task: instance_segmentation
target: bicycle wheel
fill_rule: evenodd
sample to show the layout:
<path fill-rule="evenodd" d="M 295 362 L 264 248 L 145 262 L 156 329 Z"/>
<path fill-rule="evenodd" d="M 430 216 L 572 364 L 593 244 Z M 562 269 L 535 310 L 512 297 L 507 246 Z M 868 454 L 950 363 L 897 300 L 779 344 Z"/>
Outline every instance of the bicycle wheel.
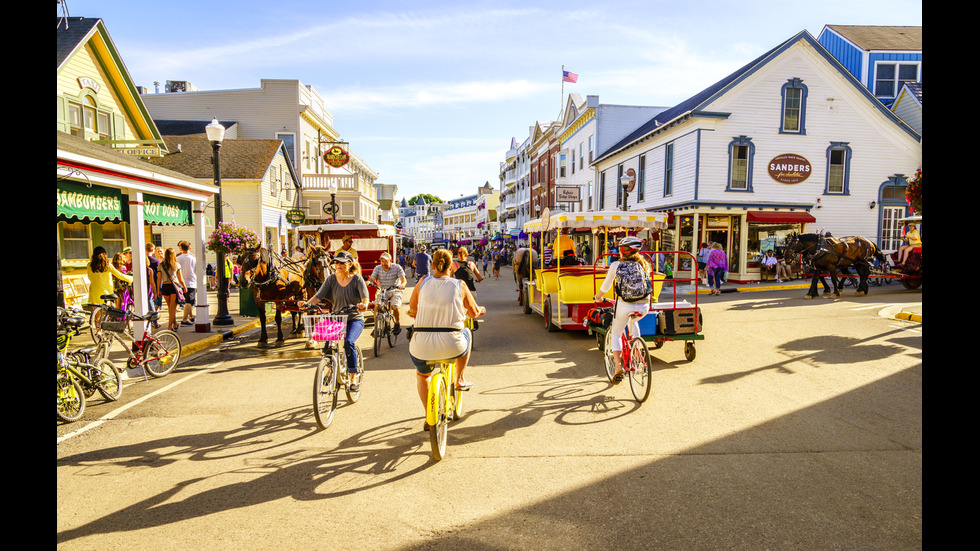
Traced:
<path fill-rule="evenodd" d="M 78 366 L 94 384 L 90 384 L 78 381 L 86 400 L 90 399 L 97 391 L 97 385 L 94 383 L 97 379 L 97 374 L 94 369 L 90 369 L 85 367 L 87 363 L 86 358 L 81 353 L 75 352 L 65 352 L 66 359 L 71 363 Z"/>
<path fill-rule="evenodd" d="M 92 337 L 95 342 L 98 342 L 102 333 L 101 322 L 104 316 L 105 309 L 100 307 L 93 307 L 93 309 L 89 321 L 90 330 Z"/>
<path fill-rule="evenodd" d="M 385 329 L 385 319 L 383 315 L 376 315 L 373 332 L 373 350 L 375 358 L 379 356 L 381 347 L 381 343 Z"/>
<path fill-rule="evenodd" d="M 159 330 L 154 333 L 154 340 L 146 341 L 142 348 L 143 364 L 152 377 L 163 377 L 169 374 L 176 367 L 181 355 L 181 343 L 177 333 L 170 330 Z"/>
<path fill-rule="evenodd" d="M 453 411 L 452 420 L 460 420 L 462 413 L 462 399 L 463 391 L 455 386 L 455 383 L 453 386 Z"/>
<path fill-rule="evenodd" d="M 430 442 L 433 458 L 438 461 L 445 457 L 447 443 L 449 415 L 448 406 L 448 390 L 445 376 L 441 374 L 431 377 L 428 398 L 428 407 L 434 409 L 435 416 L 435 422 L 429 429 Z"/>
<path fill-rule="evenodd" d="M 116 401 L 121 396 L 122 390 L 122 382 L 121 373 L 111 361 L 105 358 L 94 361 L 94 369 L 89 370 L 92 376 L 90 376 L 100 394 L 108 401 Z"/>
<path fill-rule="evenodd" d="M 603 350 L 603 356 L 606 374 L 609 382 L 613 382 L 613 378 L 616 370 L 613 354 L 616 352 L 612 350 L 612 342 L 611 331 L 607 330 L 605 336 Z"/>
<path fill-rule="evenodd" d="M 316 369 L 313 393 L 314 414 L 316 422 L 320 429 L 326 429 L 332 422 L 337 404 L 339 389 L 337 382 L 338 370 L 334 368 L 334 358 L 330 355 L 323 355 Z"/>
<path fill-rule="evenodd" d="M 345 388 L 346 395 L 350 403 L 356 403 L 360 395 L 360 384 L 363 384 L 364 362 L 364 358 L 359 346 L 355 346 L 358 367 L 357 370 L 356 379 L 359 384 L 359 389 L 355 392 L 350 389 L 350 383 Z M 348 373 L 349 378 L 355 374 Z"/>
<path fill-rule="evenodd" d="M 386 316 L 387 338 L 388 343 L 390 348 L 394 347 L 397 340 L 397 336 L 394 332 L 394 317 L 391 315 Z"/>
<path fill-rule="evenodd" d="M 651 362 L 649 352 L 645 342 L 641 337 L 634 337 L 630 343 L 631 365 L 631 369 L 628 373 L 631 390 L 636 400 L 641 403 L 647 399 L 650 393 L 652 384 L 651 375 Z"/>
<path fill-rule="evenodd" d="M 57 376 L 57 417 L 63 421 L 68 422 L 74 422 L 81 418 L 84 412 L 86 405 L 86 401 L 80 383 L 59 368 Z"/>

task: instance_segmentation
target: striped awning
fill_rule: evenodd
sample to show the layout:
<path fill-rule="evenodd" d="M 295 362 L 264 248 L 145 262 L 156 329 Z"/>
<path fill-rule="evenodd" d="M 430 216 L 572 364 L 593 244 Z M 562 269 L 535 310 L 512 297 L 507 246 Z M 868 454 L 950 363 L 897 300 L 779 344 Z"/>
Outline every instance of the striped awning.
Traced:
<path fill-rule="evenodd" d="M 551 214 L 547 221 L 547 230 L 585 228 L 589 229 L 604 228 L 610 231 L 649 229 L 667 229 L 667 216 L 663 213 L 620 211 L 608 211 L 570 212 L 559 211 Z M 524 223 L 524 231 L 528 233 L 540 232 L 545 226 L 545 220 L 540 218 Z"/>

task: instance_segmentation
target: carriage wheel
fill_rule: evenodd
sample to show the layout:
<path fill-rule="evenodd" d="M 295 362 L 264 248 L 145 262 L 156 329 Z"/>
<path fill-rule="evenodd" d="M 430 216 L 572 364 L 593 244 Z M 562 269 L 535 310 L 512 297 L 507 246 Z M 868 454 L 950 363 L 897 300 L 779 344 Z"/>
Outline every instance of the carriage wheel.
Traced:
<path fill-rule="evenodd" d="M 685 357 L 688 361 L 693 361 L 696 356 L 696 348 L 692 342 L 686 342 L 684 351 Z"/>
<path fill-rule="evenodd" d="M 900 281 L 905 288 L 911 290 L 919 288 L 921 286 L 922 280 L 921 276 L 903 276 Z"/>

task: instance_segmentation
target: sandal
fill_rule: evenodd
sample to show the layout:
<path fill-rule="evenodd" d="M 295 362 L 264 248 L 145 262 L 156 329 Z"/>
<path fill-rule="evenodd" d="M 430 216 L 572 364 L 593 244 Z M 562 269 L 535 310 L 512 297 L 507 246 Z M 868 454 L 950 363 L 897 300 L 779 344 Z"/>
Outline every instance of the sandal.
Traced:
<path fill-rule="evenodd" d="M 625 375 L 625 371 L 624 370 L 620 370 L 615 373 L 613 377 L 613 384 L 617 384 L 621 383 Z"/>
<path fill-rule="evenodd" d="M 461 384 L 456 384 L 455 387 L 458 390 L 463 391 L 467 391 L 474 386 L 472 382 L 464 382 Z"/>

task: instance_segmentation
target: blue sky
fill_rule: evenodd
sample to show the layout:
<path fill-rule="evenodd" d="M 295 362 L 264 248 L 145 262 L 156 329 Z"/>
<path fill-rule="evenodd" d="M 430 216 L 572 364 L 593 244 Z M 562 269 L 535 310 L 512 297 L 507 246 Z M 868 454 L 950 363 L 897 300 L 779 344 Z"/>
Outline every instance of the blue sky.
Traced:
<path fill-rule="evenodd" d="M 428 192 L 449 199 L 474 193 L 486 181 L 498 188 L 498 169 L 513 136 L 521 143 L 536 120 L 555 120 L 563 107 L 561 66 L 579 75 L 578 83 L 564 85 L 564 94 L 597 95 L 603 104 L 674 106 L 803 29 L 817 36 L 825 24 L 921 26 L 921 0 L 832 0 L 804 3 L 762 0 L 732 1 L 535 1 L 404 1 L 210 0 L 124 3 L 118 0 L 67 0 L 69 15 L 102 18 L 135 84 L 153 90 L 153 81 L 185 80 L 202 90 L 256 88 L 262 79 L 298 79 L 323 95 L 338 131 L 364 161 L 380 174 L 379 182 L 398 185 L 398 198 Z"/>

